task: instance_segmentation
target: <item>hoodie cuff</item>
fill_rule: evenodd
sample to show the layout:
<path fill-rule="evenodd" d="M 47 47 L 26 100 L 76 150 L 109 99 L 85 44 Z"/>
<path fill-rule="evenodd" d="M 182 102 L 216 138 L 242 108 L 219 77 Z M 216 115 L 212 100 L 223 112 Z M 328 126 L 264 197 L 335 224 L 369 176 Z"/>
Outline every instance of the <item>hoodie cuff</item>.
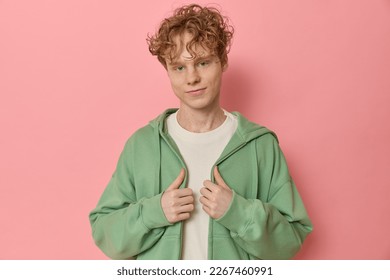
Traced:
<path fill-rule="evenodd" d="M 152 229 L 171 225 L 171 224 L 167 219 L 162 209 L 161 204 L 161 197 L 163 193 L 161 193 L 157 195 L 150 198 L 144 199 L 142 203 L 142 213 L 141 211 L 142 219 L 144 224 L 148 229 Z"/>
<path fill-rule="evenodd" d="M 245 232 L 249 224 L 252 219 L 252 203 L 246 199 L 239 195 L 233 190 L 233 195 L 232 200 L 229 207 L 223 216 L 215 220 L 235 234 L 241 235 Z"/>

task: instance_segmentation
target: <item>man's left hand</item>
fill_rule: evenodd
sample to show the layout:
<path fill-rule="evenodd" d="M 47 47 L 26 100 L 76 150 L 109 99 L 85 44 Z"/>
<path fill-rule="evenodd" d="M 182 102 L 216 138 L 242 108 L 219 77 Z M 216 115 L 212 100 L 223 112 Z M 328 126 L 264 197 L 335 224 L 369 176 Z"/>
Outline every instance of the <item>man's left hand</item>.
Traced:
<path fill-rule="evenodd" d="M 209 180 L 205 180 L 203 184 L 205 186 L 199 191 L 202 195 L 199 200 L 203 206 L 202 205 L 202 209 L 212 218 L 217 219 L 221 217 L 225 213 L 229 206 L 233 196 L 233 192 L 230 188 L 224 181 L 219 172 L 217 167 L 215 167 L 214 172 L 215 184 Z"/>

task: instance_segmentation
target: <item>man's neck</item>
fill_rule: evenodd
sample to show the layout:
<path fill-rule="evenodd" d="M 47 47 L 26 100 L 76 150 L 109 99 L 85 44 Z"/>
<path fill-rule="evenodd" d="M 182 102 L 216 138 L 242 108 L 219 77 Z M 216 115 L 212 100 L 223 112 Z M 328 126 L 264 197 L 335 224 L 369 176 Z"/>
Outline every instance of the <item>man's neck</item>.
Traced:
<path fill-rule="evenodd" d="M 213 130 L 222 125 L 226 118 L 225 114 L 221 107 L 219 106 L 211 110 L 192 110 L 185 108 L 181 107 L 177 113 L 177 120 L 180 126 L 187 130 L 191 132 L 197 133 L 201 133 L 206 132 Z"/>

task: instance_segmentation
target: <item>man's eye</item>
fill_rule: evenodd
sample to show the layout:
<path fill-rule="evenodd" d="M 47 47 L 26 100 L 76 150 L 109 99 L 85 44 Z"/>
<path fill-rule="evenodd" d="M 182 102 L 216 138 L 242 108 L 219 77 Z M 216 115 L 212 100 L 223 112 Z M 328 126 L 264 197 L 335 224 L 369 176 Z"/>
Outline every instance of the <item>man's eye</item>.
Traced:
<path fill-rule="evenodd" d="M 180 66 L 176 67 L 176 70 L 180 72 L 184 70 L 184 66 Z"/>
<path fill-rule="evenodd" d="M 211 62 L 207 61 L 203 61 L 199 63 L 199 66 L 203 66 L 202 67 L 206 66 Z"/>

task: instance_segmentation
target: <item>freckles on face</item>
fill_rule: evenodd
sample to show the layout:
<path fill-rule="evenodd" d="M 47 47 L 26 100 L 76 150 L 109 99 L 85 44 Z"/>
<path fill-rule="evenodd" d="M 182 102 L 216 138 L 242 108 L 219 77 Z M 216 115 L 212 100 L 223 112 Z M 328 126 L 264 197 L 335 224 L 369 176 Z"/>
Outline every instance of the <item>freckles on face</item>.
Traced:
<path fill-rule="evenodd" d="M 167 72 L 171 83 L 172 89 L 181 102 L 181 107 L 184 106 L 195 108 L 203 108 L 219 103 L 219 94 L 220 90 L 222 73 L 223 71 L 220 60 L 213 53 L 199 45 L 194 44 L 193 48 L 194 54 L 185 47 L 181 46 L 188 46 L 191 37 L 187 36 L 183 36 L 180 40 L 175 38 L 180 47 L 176 48 L 179 50 L 176 56 L 171 60 L 167 59 Z"/>

